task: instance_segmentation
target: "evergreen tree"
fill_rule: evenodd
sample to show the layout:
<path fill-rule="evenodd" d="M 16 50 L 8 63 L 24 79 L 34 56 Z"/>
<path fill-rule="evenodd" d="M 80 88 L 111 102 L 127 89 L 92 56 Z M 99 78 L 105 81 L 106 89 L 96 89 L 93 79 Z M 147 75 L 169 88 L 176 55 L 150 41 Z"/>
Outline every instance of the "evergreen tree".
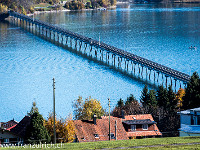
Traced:
<path fill-rule="evenodd" d="M 29 116 L 33 115 L 34 112 L 38 112 L 38 109 L 36 105 L 36 102 L 34 102 L 33 101 L 31 110 L 28 114 Z"/>
<path fill-rule="evenodd" d="M 38 109 L 35 102 L 33 102 L 33 106 L 30 113 L 29 112 L 30 118 L 30 124 L 27 126 L 26 131 L 25 140 L 26 140 L 25 142 L 33 144 L 36 143 L 45 143 L 43 142 L 49 143 L 50 141 L 50 137 L 48 133 L 46 128 L 44 126 L 44 120 L 41 114 L 39 114 Z"/>
<path fill-rule="evenodd" d="M 152 107 L 156 107 L 157 105 L 156 95 L 156 91 L 154 90 L 150 90 L 148 94 L 148 99 L 149 99 L 148 101 L 148 105 Z"/>
<path fill-rule="evenodd" d="M 171 86 L 168 87 L 168 91 L 167 95 L 168 101 L 167 108 L 168 112 L 172 112 L 171 113 L 175 112 L 175 110 L 177 107 L 177 100 L 174 98 L 176 97 L 174 92 L 173 91 Z"/>
<path fill-rule="evenodd" d="M 119 98 L 121 99 L 117 102 L 117 107 L 123 107 L 124 105 L 123 99 Z"/>
<path fill-rule="evenodd" d="M 185 92 L 185 96 L 183 98 L 183 107 L 181 108 L 186 109 L 190 109 L 198 107 L 200 107 L 200 80 L 199 76 L 197 72 L 194 72 L 192 76 L 191 77 L 190 81 L 188 82 L 187 87 Z"/>
<path fill-rule="evenodd" d="M 168 104 L 167 91 L 167 89 L 162 86 L 159 86 L 157 93 L 157 98 L 158 106 L 161 107 L 166 108 Z"/>
<path fill-rule="evenodd" d="M 144 88 L 143 88 L 140 100 L 140 101 L 142 104 L 144 108 L 148 103 L 148 88 L 146 84 Z"/>
<path fill-rule="evenodd" d="M 137 100 L 131 93 L 129 97 L 127 97 L 127 102 L 126 100 L 125 105 L 127 105 L 133 102 L 136 102 Z"/>

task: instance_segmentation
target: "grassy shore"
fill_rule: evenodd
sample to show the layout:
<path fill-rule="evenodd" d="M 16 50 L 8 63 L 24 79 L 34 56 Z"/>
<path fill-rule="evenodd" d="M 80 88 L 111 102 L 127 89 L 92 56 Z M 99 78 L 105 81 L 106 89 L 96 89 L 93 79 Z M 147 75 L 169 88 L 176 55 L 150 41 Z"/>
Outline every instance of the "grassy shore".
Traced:
<path fill-rule="evenodd" d="M 190 143 L 200 143 L 200 137 L 171 137 L 169 138 L 156 138 L 136 139 L 131 140 L 111 141 L 106 141 L 96 142 L 76 143 L 66 143 L 61 145 L 61 144 L 55 145 L 54 146 L 55 149 L 75 150 L 84 149 L 94 149 L 113 148 L 117 148 L 121 147 L 125 148 L 125 149 L 129 147 L 130 148 L 136 146 L 148 146 L 140 149 L 178 149 L 200 149 L 200 144 L 194 145 L 169 145 L 171 144 Z M 28 146 L 25 148 L 24 147 L 12 148 L 10 147 L 9 149 L 20 149 L 18 150 L 24 149 L 33 149 L 33 148 L 38 150 L 40 149 L 42 149 L 46 150 L 50 148 L 44 148 L 48 146 L 43 144 L 43 149 L 42 147 L 42 145 L 37 145 L 41 147 L 39 148 L 35 148 L 37 147 L 35 146 L 31 148 Z M 147 147 L 154 145 L 155 145 L 158 147 Z M 9 148 L 2 148 L 2 150 L 8 149 Z M 49 147 L 53 146 L 49 144 L 48 147 Z"/>

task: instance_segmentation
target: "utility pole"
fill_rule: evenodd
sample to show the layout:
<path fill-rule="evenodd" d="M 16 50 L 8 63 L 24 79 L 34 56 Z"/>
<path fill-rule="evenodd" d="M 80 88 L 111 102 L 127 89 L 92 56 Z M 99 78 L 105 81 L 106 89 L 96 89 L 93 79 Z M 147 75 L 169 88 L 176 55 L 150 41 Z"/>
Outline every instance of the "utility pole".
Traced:
<path fill-rule="evenodd" d="M 110 119 L 110 98 L 108 98 L 109 105 L 108 103 L 109 109 L 109 140 L 111 140 L 111 132 Z"/>
<path fill-rule="evenodd" d="M 54 126 L 53 130 L 54 128 L 54 144 L 56 144 L 56 136 L 55 123 L 55 80 L 53 77 L 53 112 Z"/>
<path fill-rule="evenodd" d="M 115 120 L 115 140 L 117 140 L 117 120 Z"/>

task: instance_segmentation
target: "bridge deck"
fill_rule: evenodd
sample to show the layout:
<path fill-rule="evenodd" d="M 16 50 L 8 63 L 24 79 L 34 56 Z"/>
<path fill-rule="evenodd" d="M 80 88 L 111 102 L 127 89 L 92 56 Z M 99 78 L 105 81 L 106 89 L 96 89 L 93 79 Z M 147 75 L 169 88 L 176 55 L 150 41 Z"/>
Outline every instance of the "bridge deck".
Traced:
<path fill-rule="evenodd" d="M 189 75 L 178 71 L 173 69 L 157 63 L 147 59 L 141 57 L 131 53 L 123 50 L 98 41 L 84 36 L 70 31 L 53 25 L 47 23 L 36 19 L 32 20 L 34 19 L 32 18 L 16 12 L 11 12 L 10 10 L 10 15 L 16 17 L 23 19 L 32 23 L 36 24 L 53 31 L 60 33 L 64 35 L 86 43 L 91 45 L 97 48 L 100 48 L 105 50 L 108 52 L 112 53 L 117 56 L 125 58 L 128 60 L 129 60 L 136 64 L 140 64 L 142 66 L 146 67 L 151 70 L 157 71 L 157 72 L 165 74 L 167 76 L 172 77 L 177 80 L 180 80 L 186 83 L 187 82 L 190 80 L 190 76 Z"/>

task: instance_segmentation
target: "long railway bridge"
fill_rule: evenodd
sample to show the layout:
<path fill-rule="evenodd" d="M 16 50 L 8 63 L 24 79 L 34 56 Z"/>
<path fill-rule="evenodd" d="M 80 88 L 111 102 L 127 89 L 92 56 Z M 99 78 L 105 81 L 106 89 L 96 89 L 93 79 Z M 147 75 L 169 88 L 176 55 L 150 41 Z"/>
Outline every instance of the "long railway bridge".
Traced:
<path fill-rule="evenodd" d="M 61 44 L 75 49 L 83 54 L 91 57 L 114 67 L 134 76 L 138 76 L 138 77 L 143 79 L 146 74 L 146 80 L 152 81 L 159 83 L 161 80 L 161 83 L 166 85 L 166 87 L 169 85 L 174 86 L 175 92 L 177 88 L 177 81 L 179 81 L 179 85 L 184 84 L 185 86 L 190 79 L 189 75 L 173 69 L 149 60 L 136 55 L 118 48 L 114 47 L 102 42 L 90 38 L 70 31 L 62 28 L 33 18 L 16 12 L 10 11 L 9 13 L 10 17 L 10 21 L 15 25 L 19 25 L 19 26 L 29 30 L 30 31 L 37 33 L 42 36 L 49 40 L 52 40 Z"/>

